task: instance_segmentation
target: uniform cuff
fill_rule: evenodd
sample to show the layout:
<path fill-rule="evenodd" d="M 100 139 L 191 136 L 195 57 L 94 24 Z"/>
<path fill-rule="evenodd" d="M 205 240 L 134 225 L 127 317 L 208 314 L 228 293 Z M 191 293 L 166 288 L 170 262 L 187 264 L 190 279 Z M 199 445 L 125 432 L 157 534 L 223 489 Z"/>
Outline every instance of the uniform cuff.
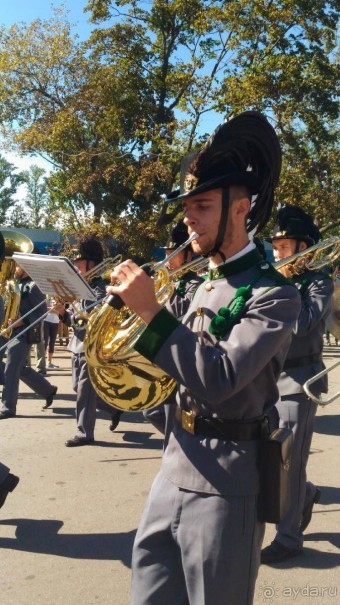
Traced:
<path fill-rule="evenodd" d="M 164 343 L 172 333 L 181 323 L 170 313 L 166 309 L 162 309 L 153 319 L 142 333 L 134 346 L 135 350 L 149 360 L 153 362 L 158 352 Z"/>

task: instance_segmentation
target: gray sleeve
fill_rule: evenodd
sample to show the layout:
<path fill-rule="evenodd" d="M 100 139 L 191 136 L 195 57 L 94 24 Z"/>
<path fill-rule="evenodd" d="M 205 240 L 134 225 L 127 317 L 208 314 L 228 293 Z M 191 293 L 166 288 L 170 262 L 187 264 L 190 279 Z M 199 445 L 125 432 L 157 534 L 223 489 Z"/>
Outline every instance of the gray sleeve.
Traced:
<path fill-rule="evenodd" d="M 331 307 L 331 299 L 333 291 L 333 283 L 331 279 L 319 275 L 310 283 L 302 298 L 302 302 L 301 309 L 298 320 L 294 328 L 294 334 L 300 337 L 308 335 L 319 323 L 323 319 L 325 319 Z"/>

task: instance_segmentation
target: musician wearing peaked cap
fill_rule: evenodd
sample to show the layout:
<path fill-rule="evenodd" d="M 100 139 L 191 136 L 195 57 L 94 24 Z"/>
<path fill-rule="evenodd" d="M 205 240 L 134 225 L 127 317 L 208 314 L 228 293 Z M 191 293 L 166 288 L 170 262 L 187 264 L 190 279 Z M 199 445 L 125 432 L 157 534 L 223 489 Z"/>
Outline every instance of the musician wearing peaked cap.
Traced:
<path fill-rule="evenodd" d="M 63 322 L 69 326 L 73 326 L 74 332 L 67 349 L 72 352 L 72 385 L 77 397 L 76 402 L 77 431 L 75 436 L 65 442 L 66 447 L 78 447 L 94 443 L 94 432 L 96 420 L 96 411 L 98 407 L 111 415 L 112 422 L 110 426 L 112 431 L 119 424 L 120 414 L 119 410 L 115 411 L 106 404 L 97 394 L 93 387 L 88 374 L 88 369 L 84 349 L 84 341 L 86 330 L 86 322 L 82 317 L 78 317 L 62 304 L 56 304 L 54 308 Z M 104 251 L 100 241 L 95 236 L 87 236 L 80 242 L 79 250 L 74 259 L 74 263 L 82 275 L 92 269 L 103 261 Z M 101 276 L 96 276 L 91 282 L 91 286 L 95 293 L 98 300 L 103 298 L 106 293 L 106 283 Z M 84 310 L 89 305 L 89 301 L 82 300 L 81 305 Z"/>
<path fill-rule="evenodd" d="M 19 482 L 19 478 L 11 473 L 9 468 L 5 465 L 0 462 L 0 508 L 2 507 L 9 493 L 13 491 Z M 0 231 L 0 270 L 5 254 L 5 244 L 4 237 Z M 0 325 L 2 325 L 4 314 L 4 305 L 2 296 L 0 296 Z"/>
<path fill-rule="evenodd" d="M 204 280 L 193 271 L 188 270 L 174 282 L 174 290 L 165 307 L 176 317 L 180 319 L 184 316 L 199 285 Z M 175 404 L 175 397 L 173 392 L 168 399 L 157 407 L 143 412 L 144 418 L 153 424 L 159 431 L 165 435 L 164 444 L 166 448 L 170 431 L 174 420 Z M 173 251 L 179 248 L 189 238 L 188 229 L 182 219 L 173 227 L 170 236 L 164 247 L 166 256 L 170 255 Z M 179 271 L 186 264 L 192 260 L 192 248 L 190 244 L 169 261 L 168 268 L 169 271 Z"/>
<path fill-rule="evenodd" d="M 302 385 L 325 367 L 322 361 L 323 337 L 326 317 L 330 308 L 333 289 L 332 279 L 328 272 L 323 270 L 315 271 L 306 270 L 299 275 L 291 275 L 288 267 L 283 267 L 282 271 L 293 280 L 300 293 L 302 305 L 298 319 L 294 327 L 291 345 L 288 352 L 278 384 L 282 401 L 276 405 L 280 416 L 280 426 L 292 428 L 294 436 L 291 464 L 291 486 L 293 497 L 290 509 L 278 526 L 275 540 L 261 552 L 261 562 L 271 564 L 300 555 L 303 547 L 303 533 L 311 520 L 313 505 L 320 499 L 321 491 L 310 482 L 306 482 L 306 469 L 313 432 L 313 426 L 317 405 L 306 396 Z M 287 204 L 278 211 L 276 225 L 271 239 L 275 261 L 279 261 L 306 249 L 315 244 L 321 239 L 321 234 L 310 216 L 298 207 Z M 314 383 L 313 392 L 318 396 L 327 390 L 327 375 Z"/>
<path fill-rule="evenodd" d="M 197 239 L 192 242 L 193 252 L 209 257 L 209 276 L 198 288 L 186 314 L 181 322 L 157 303 L 152 279 L 129 259 L 117 267 L 112 275 L 122 284 L 108 287 L 109 293 L 119 295 L 147 324 L 135 346 L 136 350 L 168 373 L 178 382 L 176 419 L 136 535 L 132 559 L 132 605 L 251 605 L 253 598 L 265 525 L 258 517 L 259 475 L 259 453 L 264 415 L 270 417 L 279 396 L 276 383 L 290 342 L 291 332 L 300 311 L 300 299 L 296 288 L 264 261 L 247 234 L 256 227 L 263 228 L 270 215 L 281 166 L 281 151 L 275 132 L 265 117 L 256 112 L 244 112 L 217 128 L 190 167 L 185 190 L 172 193 L 168 199 L 182 203 L 189 234 L 197 233 Z"/>
<path fill-rule="evenodd" d="M 0 419 L 7 419 L 16 416 L 16 411 L 19 392 L 19 381 L 21 380 L 31 389 L 46 401 L 46 405 L 51 405 L 58 388 L 53 385 L 40 374 L 26 364 L 27 356 L 34 336 L 35 341 L 42 337 L 41 331 L 31 328 L 28 332 L 22 333 L 24 328 L 34 323 L 47 309 L 46 304 L 41 305 L 44 301 L 45 297 L 38 287 L 21 267 L 17 266 L 14 275 L 14 280 L 18 282 L 20 292 L 19 316 L 15 326 L 12 330 L 12 335 L 6 350 L 6 362 L 1 361 L 4 379 L 4 384 L 2 394 L 2 407 L 0 413 Z M 20 319 L 29 312 L 28 318 Z M 40 305 L 37 309 L 33 310 L 37 305 Z M 41 324 L 37 327 L 41 328 Z"/>

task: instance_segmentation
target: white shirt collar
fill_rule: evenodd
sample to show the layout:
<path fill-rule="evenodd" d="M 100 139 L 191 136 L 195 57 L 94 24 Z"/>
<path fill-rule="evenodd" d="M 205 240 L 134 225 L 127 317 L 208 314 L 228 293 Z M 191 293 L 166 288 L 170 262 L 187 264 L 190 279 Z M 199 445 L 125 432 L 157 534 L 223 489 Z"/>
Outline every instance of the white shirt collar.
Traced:
<path fill-rule="evenodd" d="M 223 262 L 217 265 L 209 265 L 210 268 L 215 268 L 229 263 L 240 258 L 255 249 L 256 247 L 255 243 L 253 241 L 249 241 L 247 245 L 241 250 L 237 253 Z"/>

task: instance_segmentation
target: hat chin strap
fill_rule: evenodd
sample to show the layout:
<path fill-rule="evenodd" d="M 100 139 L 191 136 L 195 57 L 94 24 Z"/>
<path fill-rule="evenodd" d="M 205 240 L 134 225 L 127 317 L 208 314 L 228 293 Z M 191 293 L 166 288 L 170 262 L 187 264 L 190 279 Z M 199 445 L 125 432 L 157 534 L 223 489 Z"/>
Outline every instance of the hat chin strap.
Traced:
<path fill-rule="evenodd" d="M 219 224 L 218 231 L 215 243 L 212 249 L 207 253 L 202 256 L 207 257 L 212 257 L 218 254 L 221 256 L 223 262 L 225 262 L 226 258 L 224 254 L 220 249 L 223 242 L 227 224 L 228 217 L 229 203 L 229 188 L 222 188 L 222 194 L 221 215 Z"/>

